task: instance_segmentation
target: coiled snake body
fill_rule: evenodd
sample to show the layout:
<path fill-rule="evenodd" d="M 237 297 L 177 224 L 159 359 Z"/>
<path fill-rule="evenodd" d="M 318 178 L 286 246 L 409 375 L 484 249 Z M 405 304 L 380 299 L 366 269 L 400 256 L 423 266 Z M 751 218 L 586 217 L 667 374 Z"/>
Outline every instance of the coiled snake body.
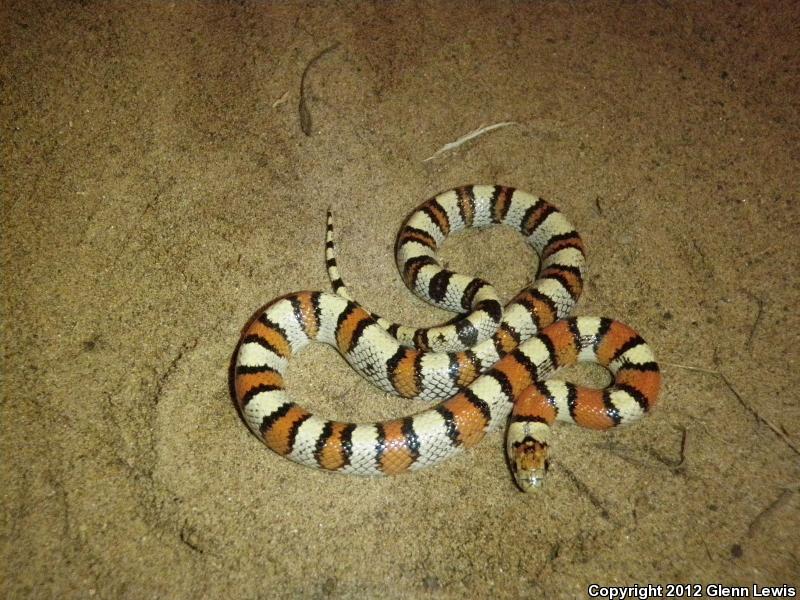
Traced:
<path fill-rule="evenodd" d="M 397 237 L 396 256 L 404 281 L 416 294 L 436 306 L 467 314 L 448 324 L 425 330 L 397 325 L 368 312 L 352 300 L 337 271 L 329 215 L 326 254 L 329 274 L 336 293 L 298 292 L 274 300 L 252 318 L 241 336 L 235 361 L 234 380 L 236 400 L 248 427 L 274 451 L 296 462 L 321 469 L 359 475 L 392 475 L 431 466 L 479 442 L 488 432 L 509 421 L 506 446 L 515 482 L 525 492 L 540 486 L 546 470 L 550 425 L 558 419 L 598 430 L 633 422 L 648 412 L 656 402 L 660 386 L 660 371 L 649 347 L 633 329 L 612 319 L 568 316 L 582 290 L 585 262 L 582 240 L 564 216 L 548 202 L 511 187 L 475 185 L 444 192 L 422 204 L 409 217 Z M 335 346 L 353 368 L 378 388 L 405 397 L 439 403 L 411 416 L 375 423 L 360 424 L 328 420 L 312 414 L 287 396 L 283 378 L 289 359 L 312 340 Z M 502 308 L 498 295 L 488 283 L 443 269 L 435 258 L 436 249 L 449 234 L 462 229 L 504 223 L 520 232 L 541 258 L 537 279 Z M 547 378 L 555 369 L 588 360 L 606 367 L 615 378 L 611 386 L 599 391 Z"/>

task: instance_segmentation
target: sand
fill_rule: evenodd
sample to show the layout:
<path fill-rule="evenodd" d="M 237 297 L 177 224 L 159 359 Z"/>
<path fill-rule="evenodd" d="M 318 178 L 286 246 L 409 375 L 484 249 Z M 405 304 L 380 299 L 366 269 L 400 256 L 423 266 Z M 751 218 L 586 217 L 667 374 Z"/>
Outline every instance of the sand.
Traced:
<path fill-rule="evenodd" d="M 2 15 L 2 132 L 3 364 L 0 595 L 5 598 L 585 598 L 589 585 L 671 584 L 797 585 L 800 578 L 800 432 L 798 282 L 798 161 L 800 157 L 800 3 L 752 3 L 283 3 L 263 4 L 3 2 Z M 392 255 L 395 234 L 410 210 L 435 193 L 468 182 L 512 185 L 545 197 L 569 216 L 586 241 L 590 275 L 575 314 L 612 316 L 633 326 L 651 343 L 664 370 L 664 388 L 658 410 L 630 428 L 602 434 L 558 425 L 549 482 L 536 498 L 517 492 L 505 468 L 500 432 L 440 467 L 393 479 L 356 479 L 304 469 L 269 452 L 243 425 L 228 394 L 228 368 L 241 328 L 259 306 L 290 291 L 328 289 L 322 254 L 326 208 L 334 210 L 342 273 L 363 305 L 402 322 L 428 326 L 449 317 L 414 298 L 401 282 Z M 374 391 L 330 347 L 314 346 L 290 364 L 291 393 L 327 417 L 373 419 L 408 414 L 420 405 Z M 507 299 L 531 277 L 537 261 L 516 233 L 498 228 L 455 236 L 441 253 L 450 265 L 493 281 Z M 477 129 L 511 121 L 432 158 L 437 150 Z M 305 119 L 299 111 L 301 77 L 315 55 L 336 44 L 305 73 Z"/>

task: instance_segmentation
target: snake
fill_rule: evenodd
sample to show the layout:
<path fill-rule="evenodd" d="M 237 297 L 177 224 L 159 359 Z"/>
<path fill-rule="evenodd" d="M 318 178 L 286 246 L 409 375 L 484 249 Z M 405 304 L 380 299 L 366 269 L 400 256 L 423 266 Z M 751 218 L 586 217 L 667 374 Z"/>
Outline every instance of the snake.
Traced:
<path fill-rule="evenodd" d="M 569 422 L 600 431 L 635 422 L 653 410 L 662 384 L 659 368 L 651 348 L 635 330 L 619 321 L 604 317 L 570 316 L 584 286 L 586 262 L 583 240 L 565 216 L 548 201 L 516 188 L 497 185 L 467 185 L 437 194 L 416 208 L 405 221 L 396 238 L 395 255 L 401 278 L 411 291 L 434 306 L 459 313 L 454 320 L 426 329 L 398 324 L 369 311 L 353 299 L 338 271 L 330 210 L 326 230 L 326 266 L 334 292 L 300 291 L 278 297 L 257 311 L 243 328 L 234 355 L 232 375 L 236 406 L 250 431 L 275 453 L 297 463 L 322 470 L 360 476 L 386 476 L 412 472 L 438 464 L 481 441 L 489 433 L 507 424 L 505 449 L 514 483 L 523 493 L 542 488 L 549 465 L 553 422 Z M 287 392 L 284 378 L 291 358 L 312 342 L 332 345 L 358 374 L 382 391 L 428 403 L 414 414 L 372 423 L 357 423 L 327 419 L 306 409 Z M 503 306 L 497 291 L 485 280 L 455 273 L 441 266 L 436 252 L 448 236 L 464 229 L 504 225 L 518 231 L 540 259 L 534 279 Z M 611 383 L 601 390 L 552 378 L 554 371 L 580 362 L 598 363 L 611 374 Z"/>

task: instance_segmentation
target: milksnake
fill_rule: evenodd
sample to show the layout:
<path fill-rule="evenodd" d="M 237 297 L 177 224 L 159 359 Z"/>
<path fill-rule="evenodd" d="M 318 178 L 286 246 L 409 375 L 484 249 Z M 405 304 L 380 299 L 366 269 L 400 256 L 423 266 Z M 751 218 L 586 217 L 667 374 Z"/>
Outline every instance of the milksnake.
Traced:
<path fill-rule="evenodd" d="M 451 323 L 425 330 L 397 325 L 369 312 L 353 301 L 337 270 L 330 214 L 326 242 L 327 269 L 336 293 L 301 291 L 275 299 L 258 312 L 244 328 L 236 354 L 233 375 L 236 402 L 247 425 L 271 450 L 298 463 L 330 471 L 367 476 L 392 475 L 431 466 L 479 442 L 485 434 L 509 420 L 506 447 L 514 480 L 523 492 L 540 487 L 547 468 L 550 425 L 557 419 L 593 429 L 606 429 L 638 420 L 655 405 L 660 387 L 660 371 L 648 344 L 630 327 L 608 318 L 568 317 L 582 290 L 586 263 L 581 238 L 562 213 L 546 201 L 511 187 L 474 185 L 457 188 L 432 197 L 409 216 L 398 235 L 395 250 L 399 270 L 408 287 L 431 304 L 457 312 L 470 311 Z M 376 423 L 360 424 L 328 420 L 313 414 L 289 398 L 283 380 L 289 359 L 313 340 L 334 346 L 355 370 L 381 390 L 406 397 L 439 403 L 413 415 Z M 436 260 L 436 250 L 449 234 L 469 227 L 479 228 L 501 223 L 518 230 L 541 258 L 537 278 L 502 308 L 497 292 L 488 283 L 443 269 Z M 613 376 L 613 385 L 599 391 L 547 378 L 554 370 L 580 361 L 595 362 L 607 368 Z"/>

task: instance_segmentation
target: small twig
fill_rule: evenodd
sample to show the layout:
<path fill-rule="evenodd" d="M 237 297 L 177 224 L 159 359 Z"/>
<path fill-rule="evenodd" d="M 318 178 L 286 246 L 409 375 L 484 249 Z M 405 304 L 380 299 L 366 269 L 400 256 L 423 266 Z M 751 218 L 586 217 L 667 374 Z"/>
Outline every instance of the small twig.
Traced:
<path fill-rule="evenodd" d="M 276 108 L 281 105 L 287 102 L 290 92 L 287 90 L 285 93 L 272 104 L 272 108 Z"/>
<path fill-rule="evenodd" d="M 681 468 L 685 461 L 686 455 L 685 457 L 688 434 L 687 429 L 683 427 L 679 427 L 681 434 L 681 438 L 678 455 L 677 459 L 671 459 L 663 456 L 654 449 L 650 447 L 647 447 L 648 452 L 657 460 L 672 470 L 676 474 L 680 472 Z"/>
<path fill-rule="evenodd" d="M 592 492 L 585 483 L 581 480 L 569 469 L 563 463 L 557 462 L 558 466 L 562 469 L 569 480 L 573 483 L 580 493 L 584 494 L 595 508 L 599 510 L 600 516 L 606 520 L 613 520 L 610 513 L 603 504 Z"/>
<path fill-rule="evenodd" d="M 681 438 L 679 448 L 679 452 L 677 458 L 669 458 L 664 456 L 652 447 L 646 446 L 645 450 L 654 460 L 668 468 L 676 475 L 683 473 L 682 467 L 686 459 L 686 452 L 688 433 L 685 427 L 677 427 L 681 432 Z M 647 461 L 637 458 L 634 452 L 629 448 L 623 447 L 609 441 L 603 444 L 596 444 L 595 447 L 600 448 L 629 463 L 645 468 L 652 468 L 653 464 Z"/>
<path fill-rule="evenodd" d="M 595 204 L 598 214 L 602 216 L 603 212 L 601 204 L 601 198 L 602 197 L 598 196 L 595 199 Z"/>
<path fill-rule="evenodd" d="M 751 536 L 759 530 L 766 518 L 786 504 L 790 498 L 798 490 L 794 489 L 785 489 L 778 498 L 777 498 L 761 511 L 753 520 L 748 527 L 747 535 Z"/>
<path fill-rule="evenodd" d="M 682 432 L 680 448 L 679 456 L 679 460 L 676 467 L 680 467 L 684 464 L 686 457 L 686 448 L 687 444 L 688 432 L 686 428 L 681 427 Z"/>
<path fill-rule="evenodd" d="M 312 121 L 310 112 L 307 105 L 306 92 L 306 81 L 309 70 L 315 63 L 325 55 L 335 49 L 339 46 L 339 42 L 337 42 L 321 51 L 310 60 L 306 66 L 302 74 L 300 84 L 299 114 L 301 129 L 306 136 L 310 136 L 312 129 Z"/>
<path fill-rule="evenodd" d="M 184 525 L 181 529 L 179 535 L 181 542 L 194 551 L 201 554 L 204 553 L 203 548 L 197 543 L 194 529 L 190 527 L 188 523 L 184 523 Z"/>
<path fill-rule="evenodd" d="M 744 409 L 753 416 L 758 421 L 764 424 L 770 429 L 796 454 L 800 454 L 800 449 L 798 449 L 786 433 L 779 427 L 763 416 L 745 400 L 723 373 L 716 371 L 703 368 L 673 363 L 663 362 L 661 364 L 712 375 L 721 380 L 736 398 Z"/>
<path fill-rule="evenodd" d="M 751 328 L 746 344 L 747 349 L 751 348 L 755 332 L 760 322 L 762 316 L 764 303 L 761 298 L 749 292 L 746 292 L 748 296 L 755 300 L 757 304 L 757 313 Z"/>
<path fill-rule="evenodd" d="M 768 253 L 772 252 L 778 249 L 778 246 L 774 245 L 766 248 L 760 252 L 751 255 L 750 258 L 751 261 L 760 258 L 764 255 Z"/>
<path fill-rule="evenodd" d="M 487 126 L 482 126 L 472 131 L 452 142 L 446 144 L 429 157 L 423 160 L 422 162 L 427 162 L 449 151 L 462 145 L 468 141 L 494 130 L 505 127 L 519 124 L 516 122 L 502 122 Z"/>
<path fill-rule="evenodd" d="M 784 431 L 758 412 L 753 407 L 749 405 L 733 386 L 727 378 L 722 373 L 718 373 L 719 377 L 733 394 L 744 408 L 757 420 L 768 426 L 774 433 L 782 439 L 787 446 L 793 450 L 796 454 L 800 454 L 800 450 L 792 442 Z"/>
<path fill-rule="evenodd" d="M 607 442 L 603 444 L 596 444 L 595 447 L 602 449 L 619 458 L 633 465 L 644 468 L 651 468 L 653 463 L 637 458 L 632 450 L 612 443 Z"/>
<path fill-rule="evenodd" d="M 702 541 L 704 546 L 707 557 L 709 561 L 713 561 L 713 558 L 711 553 L 705 540 L 703 539 Z"/>
<path fill-rule="evenodd" d="M 674 363 L 659 361 L 661 365 L 674 367 L 692 371 L 718 376 L 721 374 L 717 371 L 704 368 Z"/>

